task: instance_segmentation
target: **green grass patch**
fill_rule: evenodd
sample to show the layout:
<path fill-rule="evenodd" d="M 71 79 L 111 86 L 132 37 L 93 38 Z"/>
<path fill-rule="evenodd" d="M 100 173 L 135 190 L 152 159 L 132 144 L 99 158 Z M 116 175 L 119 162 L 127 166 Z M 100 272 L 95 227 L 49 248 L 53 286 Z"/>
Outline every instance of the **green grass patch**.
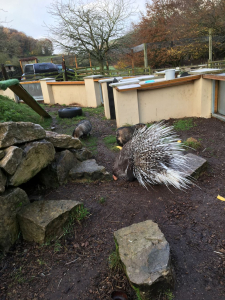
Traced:
<path fill-rule="evenodd" d="M 92 116 L 96 116 L 94 115 L 101 116 L 101 114 L 104 118 L 104 106 L 102 105 L 95 108 L 92 108 L 88 107 L 82 108 L 82 111 L 85 112 L 89 113 Z"/>
<path fill-rule="evenodd" d="M 103 139 L 105 144 L 107 147 L 108 148 L 113 151 L 118 152 L 120 151 L 118 147 L 117 149 L 117 145 L 116 138 L 114 135 L 110 135 L 108 136 Z"/>
<path fill-rule="evenodd" d="M 188 130 L 195 126 L 194 122 L 193 124 L 193 119 L 191 118 L 189 119 L 183 119 L 176 121 L 174 121 L 173 125 L 175 130 L 181 130 L 183 131 Z"/>
<path fill-rule="evenodd" d="M 97 152 L 97 139 L 98 141 L 97 137 L 90 136 L 84 139 L 82 139 L 82 142 L 92 153 L 94 156 Z"/>
<path fill-rule="evenodd" d="M 27 105 L 25 103 L 21 103 L 19 104 L 10 99 L 10 98 L 0 95 L 0 122 L 7 122 L 11 121 L 16 122 L 31 122 L 36 124 L 40 124 L 44 129 L 50 129 L 52 121 L 52 119 L 48 118 L 45 119 L 39 115 L 32 109 Z"/>

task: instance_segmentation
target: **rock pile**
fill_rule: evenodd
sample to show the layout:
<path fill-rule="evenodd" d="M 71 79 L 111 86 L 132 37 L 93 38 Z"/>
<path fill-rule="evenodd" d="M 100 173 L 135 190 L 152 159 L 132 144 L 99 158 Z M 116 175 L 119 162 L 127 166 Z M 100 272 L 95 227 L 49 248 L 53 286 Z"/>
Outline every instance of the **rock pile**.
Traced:
<path fill-rule="evenodd" d="M 17 238 L 19 230 L 19 227 L 16 215 L 30 202 L 26 193 L 22 189 L 18 187 L 22 184 L 27 182 L 36 175 L 39 180 L 47 187 L 56 187 L 65 183 L 69 178 L 71 169 L 80 166 L 83 160 L 88 162 L 92 155 L 90 151 L 84 147 L 79 139 L 68 135 L 55 133 L 44 130 L 40 125 L 27 122 L 7 122 L 5 123 L 0 123 L 0 251 L 7 251 Z M 95 164 L 96 171 L 91 170 L 88 178 L 93 180 L 100 179 L 108 179 L 109 175 L 104 168 Z M 94 160 L 90 160 L 92 165 Z"/>

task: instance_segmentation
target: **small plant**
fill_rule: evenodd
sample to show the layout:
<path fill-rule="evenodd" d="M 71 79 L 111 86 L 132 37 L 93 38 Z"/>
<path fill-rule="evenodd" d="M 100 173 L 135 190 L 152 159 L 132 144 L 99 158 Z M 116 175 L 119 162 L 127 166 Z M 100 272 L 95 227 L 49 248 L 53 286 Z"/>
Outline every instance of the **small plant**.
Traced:
<path fill-rule="evenodd" d="M 100 197 L 98 201 L 100 204 L 104 204 L 106 201 L 107 200 L 103 197 Z"/>
<path fill-rule="evenodd" d="M 187 119 L 182 120 L 184 119 L 182 119 L 174 122 L 173 125 L 175 130 L 181 130 L 183 131 L 188 130 L 195 126 L 193 122 L 193 119 L 191 118 Z"/>
<path fill-rule="evenodd" d="M 22 271 L 22 267 L 20 267 L 20 268 L 16 270 L 14 276 L 13 276 L 15 281 L 19 282 L 17 283 L 21 283 L 25 282 L 25 278 L 21 275 L 23 274 Z"/>
<path fill-rule="evenodd" d="M 196 150 L 199 150 L 197 149 L 201 148 L 201 143 L 195 139 L 191 137 L 192 138 L 189 138 L 185 141 L 182 143 L 186 146 L 192 148 Z"/>
<path fill-rule="evenodd" d="M 60 251 L 61 249 L 61 244 L 58 239 L 57 241 L 56 239 L 54 246 L 54 251 L 55 253 Z"/>
<path fill-rule="evenodd" d="M 124 266 L 120 258 L 119 253 L 119 248 L 117 243 L 115 243 L 116 245 L 116 250 L 110 254 L 109 259 L 109 267 L 114 271 L 119 272 L 117 271 L 122 271 L 124 270 Z"/>
<path fill-rule="evenodd" d="M 44 265 L 45 263 L 43 260 L 39 259 L 37 259 L 37 261 L 39 264 L 40 265 Z"/>
<path fill-rule="evenodd" d="M 169 290 L 165 292 L 164 293 L 165 297 L 166 295 L 166 300 L 170 300 L 174 299 L 174 297 L 173 293 Z"/>
<path fill-rule="evenodd" d="M 85 218 L 90 214 L 88 210 L 82 206 L 80 206 L 80 208 L 79 206 L 75 212 L 75 213 L 76 214 L 71 217 L 75 219 L 74 220 L 80 221 L 84 219 Z"/>

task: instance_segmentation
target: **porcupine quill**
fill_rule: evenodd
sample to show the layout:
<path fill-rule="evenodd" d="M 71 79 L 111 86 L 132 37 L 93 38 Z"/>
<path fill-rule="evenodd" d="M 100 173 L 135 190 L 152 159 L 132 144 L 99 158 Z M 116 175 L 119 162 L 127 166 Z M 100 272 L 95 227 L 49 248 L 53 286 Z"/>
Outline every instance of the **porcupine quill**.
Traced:
<path fill-rule="evenodd" d="M 137 179 L 141 185 L 147 188 L 147 185 L 164 184 L 169 188 L 170 185 L 182 190 L 187 188 L 192 182 L 191 180 L 186 178 L 184 170 L 188 168 L 187 161 L 187 157 L 183 155 L 183 151 L 185 150 L 181 144 L 177 142 L 178 138 L 174 131 L 173 126 L 167 126 L 162 122 L 154 124 L 148 128 L 146 126 L 135 131 L 131 140 L 125 144 L 115 162 L 113 169 L 114 178 L 123 178 L 129 180 Z"/>

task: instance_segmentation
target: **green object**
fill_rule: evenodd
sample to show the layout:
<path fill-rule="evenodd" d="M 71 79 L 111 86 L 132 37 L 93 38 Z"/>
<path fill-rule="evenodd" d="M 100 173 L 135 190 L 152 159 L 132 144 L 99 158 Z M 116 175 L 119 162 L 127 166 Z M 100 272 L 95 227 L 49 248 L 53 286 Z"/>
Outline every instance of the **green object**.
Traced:
<path fill-rule="evenodd" d="M 1 90 L 5 90 L 9 87 L 14 85 L 18 85 L 19 84 L 19 80 L 15 79 L 8 79 L 10 80 L 0 81 L 0 88 Z"/>

